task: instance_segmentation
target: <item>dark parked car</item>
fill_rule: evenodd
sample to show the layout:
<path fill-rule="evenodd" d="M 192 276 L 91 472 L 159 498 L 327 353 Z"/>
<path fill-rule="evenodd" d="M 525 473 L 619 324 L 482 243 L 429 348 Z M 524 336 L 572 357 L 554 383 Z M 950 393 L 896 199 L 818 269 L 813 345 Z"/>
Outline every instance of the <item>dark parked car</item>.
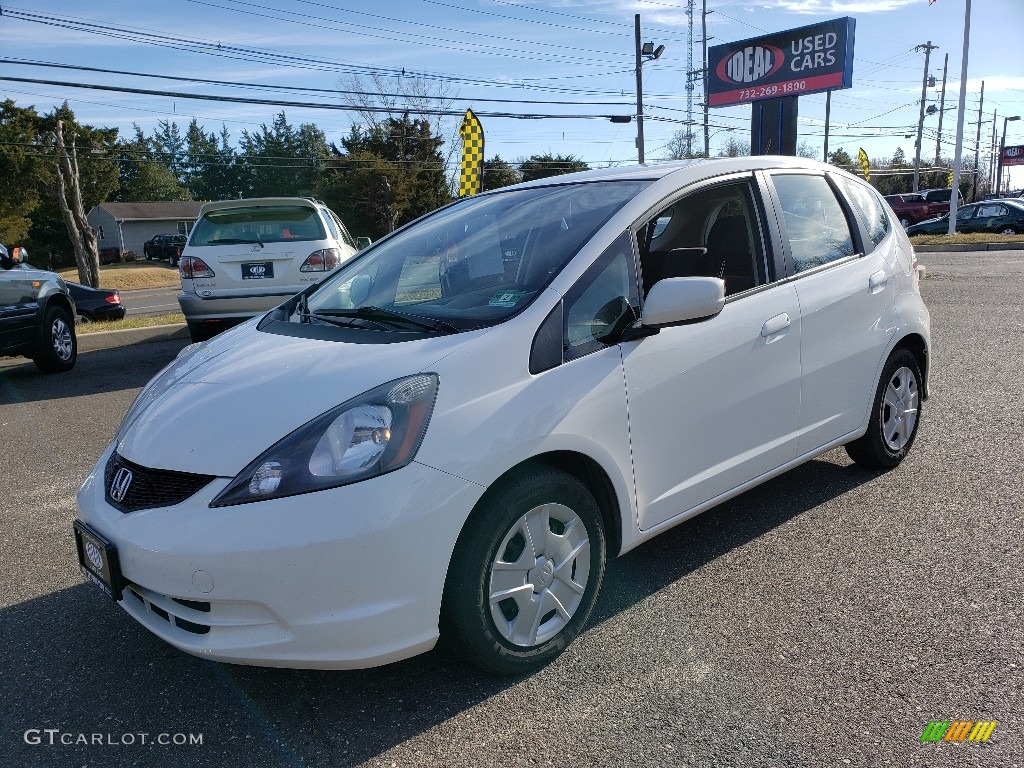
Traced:
<path fill-rule="evenodd" d="M 157 235 L 144 243 L 144 255 L 147 260 L 160 259 L 167 259 L 173 267 L 177 265 L 187 240 L 186 235 L 170 234 Z"/>
<path fill-rule="evenodd" d="M 1017 199 L 1003 199 L 986 201 L 965 205 L 958 208 L 956 230 L 961 233 L 984 232 L 1008 235 L 1024 233 L 1024 201 Z M 907 229 L 907 235 L 930 234 L 940 234 L 948 232 L 948 213 L 944 216 L 915 224 Z"/>
<path fill-rule="evenodd" d="M 39 369 L 45 373 L 69 371 L 74 365 L 77 357 L 77 342 L 74 325 L 75 307 L 65 282 L 55 273 L 33 268 L 26 264 L 27 253 L 24 248 L 14 247 L 9 251 L 0 245 L 0 356 L 25 356 L 31 358 Z"/>
<path fill-rule="evenodd" d="M 912 224 L 934 217 L 930 205 L 921 193 L 904 193 L 884 196 L 885 200 L 890 206 L 905 229 Z"/>
<path fill-rule="evenodd" d="M 76 306 L 78 315 L 82 322 L 110 321 L 123 319 L 127 313 L 117 289 L 98 289 L 71 282 L 65 283 Z"/>

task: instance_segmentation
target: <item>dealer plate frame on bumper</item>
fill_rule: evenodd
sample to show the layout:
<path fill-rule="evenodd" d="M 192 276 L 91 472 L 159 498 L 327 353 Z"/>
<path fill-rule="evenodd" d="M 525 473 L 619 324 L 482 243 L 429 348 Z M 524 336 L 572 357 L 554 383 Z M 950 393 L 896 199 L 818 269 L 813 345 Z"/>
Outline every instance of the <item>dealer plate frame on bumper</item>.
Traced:
<path fill-rule="evenodd" d="M 122 600 L 125 582 L 121 570 L 116 546 L 85 523 L 75 520 L 73 524 L 77 554 L 80 568 L 84 576 L 115 602 Z"/>

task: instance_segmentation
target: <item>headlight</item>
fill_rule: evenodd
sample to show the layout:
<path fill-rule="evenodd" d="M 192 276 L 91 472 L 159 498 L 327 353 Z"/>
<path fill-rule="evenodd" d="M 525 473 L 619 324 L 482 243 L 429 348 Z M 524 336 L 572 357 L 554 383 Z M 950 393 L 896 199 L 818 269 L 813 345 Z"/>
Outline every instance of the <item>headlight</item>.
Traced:
<path fill-rule="evenodd" d="M 419 374 L 387 383 L 346 402 L 308 422 L 274 445 L 243 469 L 211 503 L 210 507 L 220 507 L 317 491 L 356 482 L 401 468 L 412 461 L 422 441 L 433 407 L 438 387 L 437 374 Z"/>

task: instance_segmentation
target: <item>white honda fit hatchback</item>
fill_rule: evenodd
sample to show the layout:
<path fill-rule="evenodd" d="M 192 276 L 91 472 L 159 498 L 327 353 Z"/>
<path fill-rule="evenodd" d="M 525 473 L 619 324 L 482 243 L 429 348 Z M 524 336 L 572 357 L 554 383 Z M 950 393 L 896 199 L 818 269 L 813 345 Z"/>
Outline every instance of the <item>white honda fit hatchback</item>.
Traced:
<path fill-rule="evenodd" d="M 920 297 L 914 253 L 902 229 L 875 190 L 836 168 L 792 158 L 757 157 L 632 167 L 558 177 L 460 200 L 397 231 L 286 303 L 182 354 L 142 391 L 79 493 L 75 533 L 82 572 L 147 628 L 183 651 L 222 661 L 273 666 L 348 668 L 382 664 L 427 651 L 443 635 L 474 664 L 496 673 L 523 673 L 556 657 L 581 630 L 596 603 L 607 559 L 832 447 L 843 445 L 858 464 L 895 468 L 915 442 L 929 369 L 929 315 Z"/>

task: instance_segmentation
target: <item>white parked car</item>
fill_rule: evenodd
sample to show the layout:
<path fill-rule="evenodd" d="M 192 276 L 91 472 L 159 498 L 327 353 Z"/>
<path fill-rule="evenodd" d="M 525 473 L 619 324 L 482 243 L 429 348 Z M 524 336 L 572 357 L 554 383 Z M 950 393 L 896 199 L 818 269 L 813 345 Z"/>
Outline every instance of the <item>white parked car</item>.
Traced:
<path fill-rule="evenodd" d="M 426 651 L 444 634 L 472 663 L 498 674 L 532 671 L 561 653 L 584 626 L 598 597 L 607 560 L 731 497 L 840 444 L 861 465 L 892 469 L 906 456 L 917 434 L 929 367 L 929 315 L 920 297 L 914 252 L 881 196 L 850 174 L 810 161 L 779 157 L 747 157 L 587 172 L 510 187 L 456 202 L 390 235 L 287 303 L 182 354 L 143 390 L 79 492 L 76 537 L 82 571 L 150 631 L 186 652 L 232 663 L 346 669 L 383 664 Z"/>
<path fill-rule="evenodd" d="M 307 198 L 252 198 L 205 203 L 177 262 L 182 286 L 178 299 L 193 341 L 205 340 L 229 327 L 270 309 L 322 278 L 356 253 L 358 244 L 337 215 L 319 201 Z"/>

